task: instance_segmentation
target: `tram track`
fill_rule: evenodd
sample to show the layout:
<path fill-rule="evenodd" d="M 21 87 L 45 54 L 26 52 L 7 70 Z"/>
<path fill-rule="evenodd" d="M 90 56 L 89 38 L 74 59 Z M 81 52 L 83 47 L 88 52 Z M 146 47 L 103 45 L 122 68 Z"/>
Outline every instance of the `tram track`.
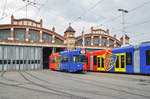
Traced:
<path fill-rule="evenodd" d="M 131 92 L 121 89 L 119 89 L 108 87 L 103 85 L 99 85 L 103 83 L 110 85 L 109 86 L 111 85 L 112 86 L 117 86 L 123 88 L 121 87 L 126 88 L 133 90 L 140 90 L 138 89 L 132 88 L 125 86 L 123 86 L 119 85 L 119 86 L 114 84 L 103 82 L 93 80 L 82 78 L 78 77 L 80 78 L 69 75 L 63 73 L 63 74 L 60 75 L 64 78 L 65 78 L 75 81 L 80 82 L 85 84 L 89 84 L 97 87 L 101 87 L 109 89 L 116 91 L 121 92 L 132 95 L 139 96 L 150 99 L 150 96 L 142 95 L 143 94 L 138 94 Z M 143 89 L 142 91 L 144 91 Z M 67 76 L 69 77 L 66 77 Z"/>
<path fill-rule="evenodd" d="M 26 77 L 22 72 L 19 73 L 22 75 L 24 79 L 32 83 L 32 84 L 42 88 L 44 88 L 48 90 L 56 92 L 56 93 L 60 93 L 66 96 L 71 98 L 72 99 L 88 99 L 90 98 L 84 97 L 83 97 L 75 95 L 72 94 L 64 91 L 57 90 L 53 88 L 48 87 L 50 86 L 45 86 L 34 82 Z M 40 79 L 38 78 L 37 77 L 32 75 L 32 77 L 35 77 L 36 79 Z M 31 76 L 31 74 L 27 73 L 27 74 Z M 59 95 L 60 95 L 61 94 L 59 94 Z"/>
<path fill-rule="evenodd" d="M 13 84 L 2 82 L 0 82 L 0 84 L 14 87 L 22 88 L 35 91 L 41 92 L 46 93 L 44 92 L 48 93 L 52 93 L 52 92 L 45 91 L 36 89 L 28 88 L 29 87 L 19 86 L 22 85 L 29 84 L 33 85 L 33 83 L 29 80 L 26 78 L 25 79 L 29 82 L 23 83 L 19 81 L 10 79 L 3 77 L 1 78 L 7 81 L 9 81 L 13 83 L 17 83 L 18 84 Z M 59 95 L 60 94 L 53 93 L 53 94 Z"/>
<path fill-rule="evenodd" d="M 104 94 L 103 92 L 103 94 L 90 91 L 85 90 L 87 91 L 83 90 L 72 89 L 68 89 L 67 87 L 67 90 L 79 92 L 83 92 L 86 93 L 84 92 L 91 94 L 91 93 L 97 95 L 101 96 L 101 95 L 109 97 L 119 98 L 113 95 Z M 26 71 L 27 74 L 38 79 L 40 79 L 34 75 L 27 72 Z M 83 99 L 91 99 L 86 97 L 85 97 Z M 65 86 L 64 88 L 66 89 Z M 83 98 L 79 98 L 81 99 Z M 71 99 L 72 99 L 72 98 L 71 97 Z"/>
<path fill-rule="evenodd" d="M 14 82 L 18 84 L 12 84 L 0 81 L 0 83 L 1 85 L 10 86 L 12 87 L 25 89 L 29 91 L 32 91 L 45 93 L 52 94 L 65 97 L 69 97 L 68 96 L 60 94 L 47 91 L 36 89 L 23 86 L 20 85 L 29 84 L 33 84 L 28 82 L 28 83 L 21 84 L 23 83 L 21 82 L 16 80 L 8 79 L 7 79 L 3 77 L 1 78 L 8 81 L 11 81 L 13 83 Z"/>
<path fill-rule="evenodd" d="M 0 84 L 2 85 L 14 87 L 21 88 L 25 89 L 30 91 L 30 90 L 38 92 L 46 93 L 53 94 L 59 96 L 65 97 L 69 99 L 90 99 L 86 97 L 83 97 L 75 95 L 65 92 L 58 90 L 57 90 L 54 88 L 49 88 L 49 86 L 46 86 L 36 83 L 33 81 L 27 78 L 22 72 L 18 72 L 27 82 L 26 83 L 15 80 L 9 79 L 4 77 L 0 77 L 3 79 L 10 82 L 15 83 L 17 84 L 12 84 L 4 82 L 1 82 L 0 80 Z M 43 88 L 43 89 L 47 89 L 45 90 L 36 89 L 32 88 L 29 88 L 23 85 L 25 85 L 28 84 Z M 35 76 L 31 76 L 34 77 L 40 80 L 40 79 Z M 45 81 L 43 82 L 47 82 L 47 83 L 49 82 Z M 54 92 L 49 92 L 52 91 Z M 46 91 L 47 90 L 49 91 Z"/>
<path fill-rule="evenodd" d="M 6 72 L 7 71 L 3 71 L 1 74 L 1 77 L 3 77 Z"/>

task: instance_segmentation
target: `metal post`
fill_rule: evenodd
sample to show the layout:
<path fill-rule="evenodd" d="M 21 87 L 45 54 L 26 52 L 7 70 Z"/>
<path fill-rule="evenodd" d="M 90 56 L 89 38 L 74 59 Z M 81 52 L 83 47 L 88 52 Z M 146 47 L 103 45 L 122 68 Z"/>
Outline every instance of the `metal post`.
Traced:
<path fill-rule="evenodd" d="M 82 35 L 82 39 L 83 43 L 82 41 L 83 45 L 83 48 L 85 48 L 85 42 L 84 33 L 84 29 L 83 27 Z"/>
<path fill-rule="evenodd" d="M 123 46 L 125 46 L 125 13 L 128 13 L 128 11 L 123 9 L 119 9 L 117 10 L 122 12 L 122 27 L 123 39 Z"/>

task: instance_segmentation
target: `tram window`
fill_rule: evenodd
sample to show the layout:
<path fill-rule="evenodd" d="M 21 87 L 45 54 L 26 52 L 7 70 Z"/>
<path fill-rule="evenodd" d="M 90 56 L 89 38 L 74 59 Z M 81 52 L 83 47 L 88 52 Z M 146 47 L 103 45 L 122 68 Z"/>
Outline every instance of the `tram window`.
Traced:
<path fill-rule="evenodd" d="M 102 60 L 102 68 L 104 68 L 104 58 L 102 58 L 101 62 Z"/>
<path fill-rule="evenodd" d="M 87 62 L 88 58 L 87 60 L 87 56 L 83 55 L 78 56 L 80 57 L 80 62 L 84 62 L 82 63 Z"/>
<path fill-rule="evenodd" d="M 11 60 L 8 60 L 8 64 L 11 64 Z"/>
<path fill-rule="evenodd" d="M 4 64 L 7 64 L 7 60 L 4 60 Z"/>
<path fill-rule="evenodd" d="M 94 56 L 94 65 L 97 65 L 97 56 Z"/>
<path fill-rule="evenodd" d="M 131 52 L 127 52 L 126 55 L 126 64 L 128 65 L 132 65 L 132 53 Z"/>
<path fill-rule="evenodd" d="M 51 63 L 55 63 L 55 57 L 52 57 L 51 59 Z"/>
<path fill-rule="evenodd" d="M 70 62 L 74 61 L 72 59 L 72 55 L 69 55 L 69 62 Z"/>
<path fill-rule="evenodd" d="M 116 63 L 116 68 L 119 68 L 119 56 L 117 56 Z"/>
<path fill-rule="evenodd" d="M 79 59 L 79 55 L 73 55 L 73 59 L 74 63 L 76 63 L 80 62 Z"/>
<path fill-rule="evenodd" d="M 98 67 L 100 67 L 100 57 L 98 57 Z"/>
<path fill-rule="evenodd" d="M 124 55 L 121 55 L 121 68 L 123 68 L 125 67 L 124 64 L 125 66 L 124 61 Z"/>
<path fill-rule="evenodd" d="M 61 58 L 60 62 L 64 62 L 64 59 L 62 55 Z"/>
<path fill-rule="evenodd" d="M 62 59 L 62 62 L 68 62 L 68 56 L 64 56 Z"/>
<path fill-rule="evenodd" d="M 61 62 L 68 62 L 68 56 L 62 56 L 62 58 Z"/>
<path fill-rule="evenodd" d="M 146 53 L 146 65 L 150 65 L 150 50 L 147 50 Z"/>

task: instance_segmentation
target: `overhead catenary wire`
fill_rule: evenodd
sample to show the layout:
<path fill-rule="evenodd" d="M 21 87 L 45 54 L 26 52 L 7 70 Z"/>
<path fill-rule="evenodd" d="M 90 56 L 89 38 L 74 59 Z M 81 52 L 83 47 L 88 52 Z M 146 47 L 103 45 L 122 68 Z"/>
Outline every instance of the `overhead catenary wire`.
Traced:
<path fill-rule="evenodd" d="M 6 15 L 0 18 L 0 20 L 2 20 L 15 13 L 18 11 L 19 11 L 25 8 L 25 7 L 30 5 L 32 3 L 30 3 L 26 5 L 17 9 L 10 14 L 6 14 Z"/>
<path fill-rule="evenodd" d="M 40 4 L 40 3 L 37 3 L 37 5 L 39 5 L 39 7 L 37 7 L 37 13 L 35 13 L 35 15 L 34 15 L 36 19 L 38 19 L 38 17 L 42 17 L 40 16 L 41 10 L 45 6 L 45 4 L 47 4 L 48 0 L 45 0 L 44 3 Z M 37 14 L 38 13 L 38 14 Z M 37 16 L 38 16 L 38 17 Z"/>
<path fill-rule="evenodd" d="M 149 1 L 142 3 L 142 4 L 135 7 L 129 10 L 129 14 L 125 15 L 126 16 L 131 15 L 131 12 L 133 12 L 143 7 L 145 6 L 143 5 L 147 5 L 150 4 L 150 1 Z M 143 24 L 148 23 L 150 22 L 150 20 L 146 20 L 148 21 L 144 21 L 139 23 L 133 24 L 126 26 L 125 27 L 125 28 L 129 28 Z M 119 18 L 120 18 L 121 15 L 120 15 L 118 16 L 117 16 L 113 18 L 106 20 L 105 23 L 109 24 Z M 115 30 L 121 31 L 121 29 L 117 29 Z M 101 23 L 104 24 L 104 23 L 105 22 Z M 114 28 L 114 27 L 113 26 L 113 28 Z"/>
<path fill-rule="evenodd" d="M 86 11 L 80 16 L 76 18 L 70 22 L 72 24 L 76 22 L 77 20 L 81 19 L 88 13 L 93 9 L 96 7 L 98 6 L 96 5 L 98 5 L 104 1 L 105 0 L 100 0 L 88 9 L 86 10 L 88 11 Z"/>
<path fill-rule="evenodd" d="M 5 0 L 4 8 L 2 14 L 2 18 L 4 16 L 6 8 L 7 2 L 7 0 Z"/>
<path fill-rule="evenodd" d="M 129 28 L 136 27 L 140 25 L 147 24 L 145 23 L 150 23 L 150 20 L 145 20 L 147 21 L 144 21 L 137 23 L 126 26 L 125 27 L 125 28 Z M 113 31 L 121 31 L 121 29 L 116 29 Z"/>
<path fill-rule="evenodd" d="M 145 6 L 146 5 L 150 4 L 150 1 L 149 1 L 142 3 L 142 4 L 135 7 L 129 10 L 129 14 L 125 15 L 126 16 L 131 15 L 131 12 L 133 12 Z M 121 17 L 121 15 L 117 15 L 119 16 L 114 17 L 103 22 L 102 24 L 104 24 L 104 22 L 108 24 L 109 23 L 110 23 L 116 20 Z M 98 19 L 99 19 L 99 18 L 98 17 Z"/>
<path fill-rule="evenodd" d="M 150 20 L 145 20 L 147 21 L 144 21 L 134 24 L 129 25 L 124 28 L 127 28 L 136 27 L 136 26 L 145 24 L 150 22 Z"/>
<path fill-rule="evenodd" d="M 145 2 L 140 5 L 133 8 L 129 10 L 129 16 L 130 14 L 130 13 L 135 11 L 143 7 L 144 7 L 144 5 L 150 4 L 150 1 L 146 1 L 148 2 Z M 114 17 L 105 21 L 102 23 L 100 24 L 104 24 L 104 22 L 107 23 L 107 24 L 116 20 L 119 18 L 120 18 L 121 15 Z M 150 20 L 142 22 L 134 24 L 133 24 L 129 26 L 124 27 L 126 28 L 131 26 L 132 27 L 136 25 L 136 26 L 139 25 L 144 24 L 149 22 Z M 92 26 L 95 27 L 99 27 L 96 25 Z M 119 30 L 120 32 L 120 29 L 116 29 Z"/>
<path fill-rule="evenodd" d="M 146 1 L 148 2 L 145 2 L 142 4 L 136 7 L 129 10 L 131 12 L 138 10 L 140 8 L 141 8 L 150 3 L 150 1 Z"/>

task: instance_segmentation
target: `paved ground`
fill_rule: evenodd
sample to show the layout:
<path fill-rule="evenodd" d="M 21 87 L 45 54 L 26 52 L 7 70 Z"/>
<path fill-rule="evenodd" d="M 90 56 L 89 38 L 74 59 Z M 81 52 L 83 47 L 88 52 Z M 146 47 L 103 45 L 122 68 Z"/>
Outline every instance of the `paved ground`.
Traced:
<path fill-rule="evenodd" d="M 1 73 L 0 80 L 0 99 L 150 99 L 150 76 L 131 75 L 123 74 L 102 73 L 94 72 L 88 72 L 84 74 L 80 73 L 77 74 L 73 73 L 58 72 L 54 71 L 42 70 L 41 71 L 11 72 L 0 72 Z"/>

